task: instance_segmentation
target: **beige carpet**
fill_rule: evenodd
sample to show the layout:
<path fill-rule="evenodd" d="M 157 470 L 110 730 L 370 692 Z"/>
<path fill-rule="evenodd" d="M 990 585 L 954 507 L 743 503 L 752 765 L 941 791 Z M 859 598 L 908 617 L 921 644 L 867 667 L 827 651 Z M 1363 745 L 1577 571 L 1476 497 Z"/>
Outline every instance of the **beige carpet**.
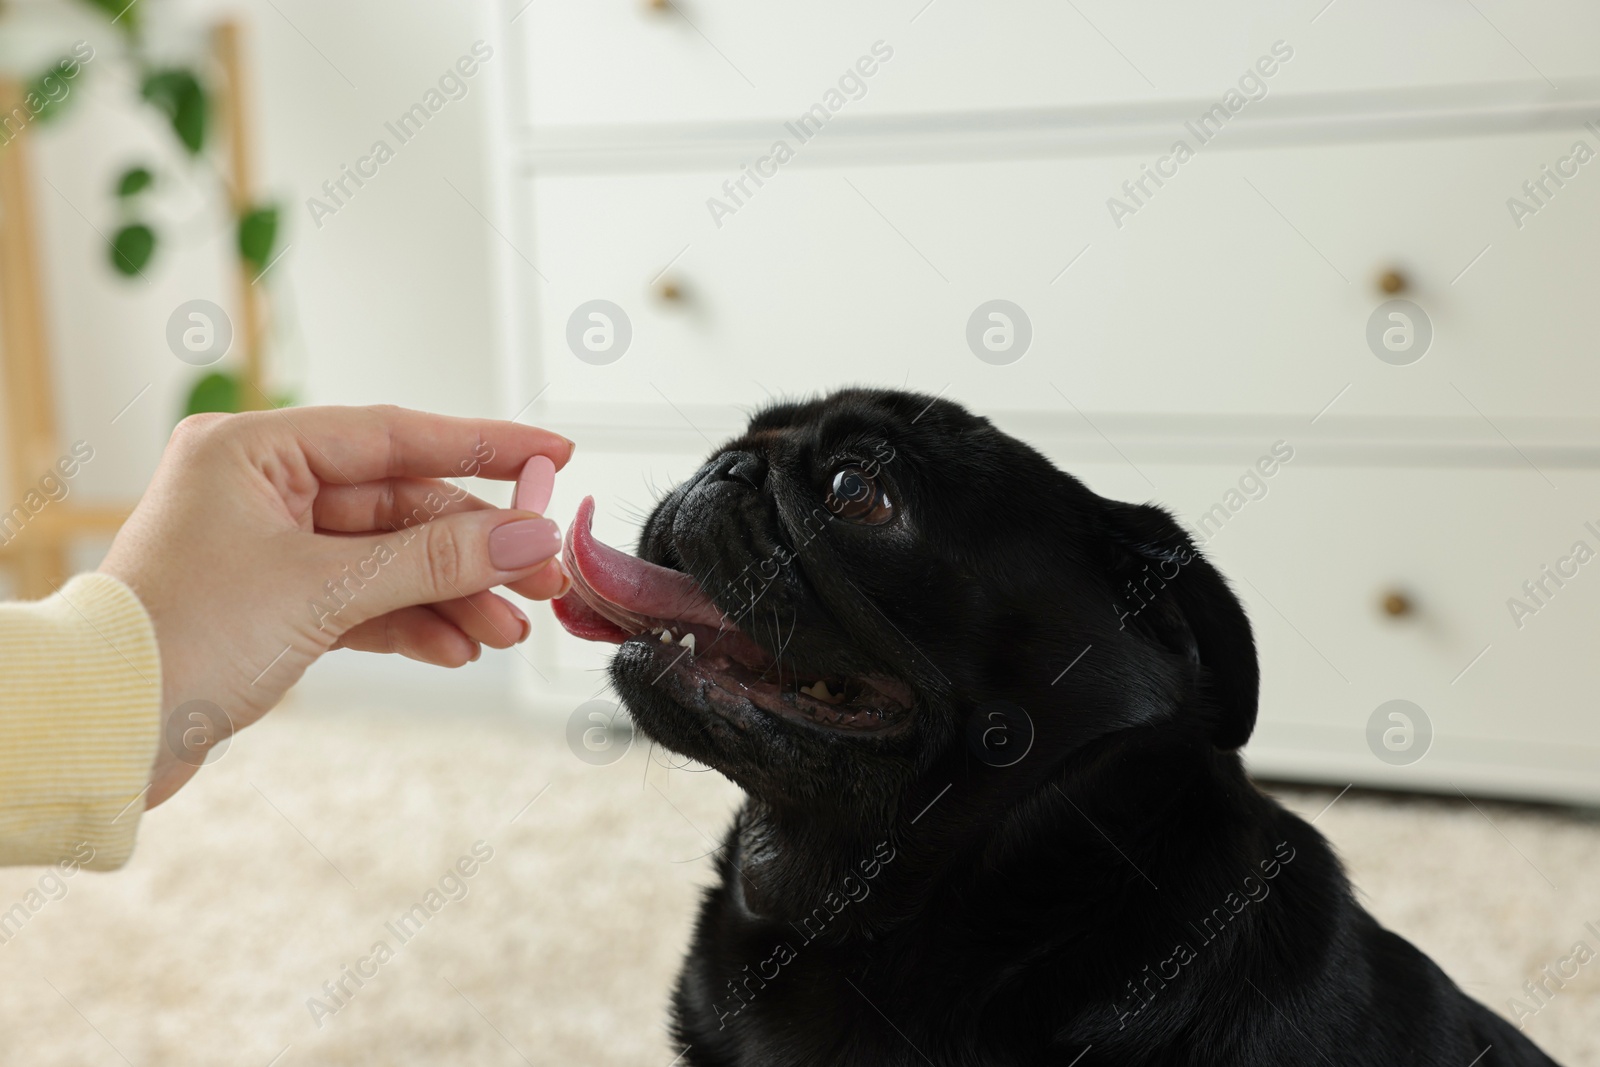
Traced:
<path fill-rule="evenodd" d="M 79 874 L 0 949 L 0 1063 L 34 1066 L 347 1064 L 418 1065 L 670 1065 L 676 1054 L 663 1030 L 664 1006 L 711 850 L 738 798 L 718 776 L 652 765 L 642 745 L 613 765 L 593 768 L 572 756 L 559 729 L 524 719 L 321 714 L 291 706 L 240 736 L 196 784 L 146 818 L 131 866 L 115 875 Z M 1320 817 L 1376 915 L 1430 952 L 1469 991 L 1503 1012 L 1524 983 L 1584 940 L 1600 951 L 1585 922 L 1600 926 L 1600 821 L 1570 811 L 1350 794 Z M 1568 1065 L 1600 1064 L 1600 962 L 1597 958 L 1528 1022 L 1528 1031 Z M 38 886 L 39 871 L 0 871 L 0 912 Z M 388 928 L 432 889 L 437 910 L 404 942 Z M 322 991 L 348 964 L 373 974 L 340 1005 Z M 1284 791 L 1293 808 L 1314 816 L 1336 791 Z M 392 959 L 358 964 L 380 939 L 393 949 Z M 315 1019 L 306 1002 L 314 996 L 334 1012 Z M 445 877 L 463 856 L 471 878 Z"/>

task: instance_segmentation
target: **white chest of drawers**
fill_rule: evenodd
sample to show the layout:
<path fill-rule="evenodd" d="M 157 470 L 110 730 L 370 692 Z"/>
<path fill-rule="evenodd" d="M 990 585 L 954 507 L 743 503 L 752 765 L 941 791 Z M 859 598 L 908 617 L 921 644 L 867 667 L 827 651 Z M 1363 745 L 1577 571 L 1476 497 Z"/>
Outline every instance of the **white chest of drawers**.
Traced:
<path fill-rule="evenodd" d="M 1162 503 L 1190 522 L 1248 605 L 1259 636 L 1264 682 L 1261 728 L 1247 753 L 1258 774 L 1600 802 L 1600 563 L 1577 563 L 1577 542 L 1600 554 L 1600 369 L 1593 355 L 1600 179 L 1600 68 L 1577 42 L 1600 31 L 1600 12 L 1568 2 L 1529 12 L 1435 3 L 1408 5 L 1156 5 L 1161 17 L 1106 5 L 910 3 L 892 12 L 849 5 L 541 3 L 503 20 L 502 322 L 507 409 L 559 428 L 584 444 L 553 510 L 570 510 L 581 488 L 601 498 L 600 534 L 626 542 L 637 513 L 766 398 L 867 381 L 945 394 L 991 416 L 1109 496 Z M 1398 269 L 1431 334 L 1423 355 L 1368 343 L 1381 271 Z M 968 318 L 993 298 L 1020 306 L 1032 332 L 1027 352 L 1012 362 L 980 360 L 968 343 Z M 630 340 L 621 359 L 579 358 L 569 342 L 572 315 L 596 299 L 622 308 Z M 593 695 L 598 653 L 546 632 L 535 657 L 566 700 Z M 1281 441 L 1294 455 L 1269 479 L 1248 480 L 1249 467 Z M 1403 721 L 1377 711 L 1395 699 L 1422 709 Z"/>

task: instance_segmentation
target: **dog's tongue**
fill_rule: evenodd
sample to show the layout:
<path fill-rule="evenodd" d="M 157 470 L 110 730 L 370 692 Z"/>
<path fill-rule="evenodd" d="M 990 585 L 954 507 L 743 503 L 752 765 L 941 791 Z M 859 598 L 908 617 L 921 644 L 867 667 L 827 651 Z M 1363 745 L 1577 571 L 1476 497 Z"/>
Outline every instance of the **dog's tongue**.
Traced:
<path fill-rule="evenodd" d="M 562 557 L 573 580 L 572 590 L 551 605 L 558 620 L 568 632 L 583 639 L 620 643 L 631 635 L 678 622 L 721 628 L 725 616 L 689 575 L 648 562 L 597 541 L 591 532 L 595 505 L 593 497 L 586 497 L 569 527 Z"/>

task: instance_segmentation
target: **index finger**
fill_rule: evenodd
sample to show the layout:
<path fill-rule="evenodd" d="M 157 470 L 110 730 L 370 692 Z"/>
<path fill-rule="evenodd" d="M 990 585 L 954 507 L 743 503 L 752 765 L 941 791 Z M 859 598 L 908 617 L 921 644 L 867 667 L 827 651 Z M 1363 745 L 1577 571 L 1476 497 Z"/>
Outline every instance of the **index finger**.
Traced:
<path fill-rule="evenodd" d="M 532 426 L 501 420 L 456 418 L 385 405 L 361 407 L 313 407 L 264 413 L 267 417 L 282 416 L 292 428 L 309 466 L 321 481 L 359 483 L 396 477 L 516 479 L 529 458 L 537 454 L 548 457 L 559 471 L 570 459 L 575 444 L 558 434 Z"/>

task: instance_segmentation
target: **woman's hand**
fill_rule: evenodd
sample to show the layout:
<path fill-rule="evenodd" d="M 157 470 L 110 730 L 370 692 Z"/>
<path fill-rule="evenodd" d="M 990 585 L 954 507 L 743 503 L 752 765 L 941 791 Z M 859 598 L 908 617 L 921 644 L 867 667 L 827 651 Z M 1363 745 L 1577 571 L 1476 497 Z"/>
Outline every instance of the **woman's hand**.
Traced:
<path fill-rule="evenodd" d="M 496 509 L 445 479 L 473 476 L 515 481 L 531 456 L 544 456 L 559 470 L 572 454 L 573 443 L 553 433 L 516 423 L 449 418 L 389 407 L 339 408 L 326 407 L 189 417 L 176 428 L 146 495 L 117 536 L 100 570 L 131 586 L 153 619 L 162 665 L 163 740 L 158 746 L 147 807 L 161 803 L 190 778 L 199 762 L 170 741 L 184 731 L 166 729 L 175 710 L 194 700 L 220 706 L 229 721 L 208 731 L 207 746 L 262 717 L 321 654 L 338 647 L 387 652 L 453 668 L 475 660 L 484 644 L 503 649 L 523 640 L 531 629 L 524 613 L 489 589 L 502 585 L 533 599 L 561 596 L 570 582 L 555 557 L 561 545 L 557 524 L 531 512 Z"/>

